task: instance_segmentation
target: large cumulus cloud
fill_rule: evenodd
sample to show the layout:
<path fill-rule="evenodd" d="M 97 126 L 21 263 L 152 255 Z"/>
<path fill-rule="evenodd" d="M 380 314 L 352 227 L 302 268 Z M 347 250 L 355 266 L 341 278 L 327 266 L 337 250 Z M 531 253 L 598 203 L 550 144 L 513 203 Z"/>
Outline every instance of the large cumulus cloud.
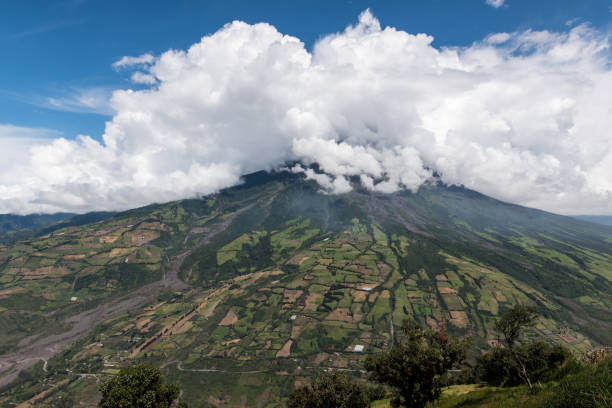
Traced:
<path fill-rule="evenodd" d="M 145 90 L 117 90 L 110 101 L 115 114 L 107 124 L 102 144 L 84 135 L 75 140 L 59 139 L 31 146 L 29 162 L 15 164 L 0 186 L 0 213 L 63 210 L 119 209 L 207 193 L 238 183 L 242 173 L 281 166 L 289 159 L 318 164 L 324 175 L 296 166 L 333 193 L 351 190 L 346 176 L 359 175 L 364 187 L 388 193 L 403 188 L 416 189 L 437 171 L 447 183 L 459 183 L 501 199 L 563 213 L 612 213 L 612 78 L 608 37 L 585 24 L 564 32 L 531 31 L 496 33 L 468 47 L 436 48 L 427 34 L 414 35 L 389 27 L 382 29 L 378 20 L 367 10 L 356 25 L 318 40 L 310 53 L 299 39 L 282 34 L 269 24 L 230 23 L 186 50 L 171 50 L 133 66 L 141 70 L 131 73 L 136 82 L 149 84 Z"/>

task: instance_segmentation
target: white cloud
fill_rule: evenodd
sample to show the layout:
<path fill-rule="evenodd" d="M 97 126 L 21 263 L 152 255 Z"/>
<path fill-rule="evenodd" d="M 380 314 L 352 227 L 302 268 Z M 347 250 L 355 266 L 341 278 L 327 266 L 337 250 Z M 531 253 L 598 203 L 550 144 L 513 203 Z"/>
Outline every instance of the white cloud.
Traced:
<path fill-rule="evenodd" d="M 17 139 L 40 140 L 57 137 L 61 135 L 61 132 L 53 129 L 25 127 L 8 124 L 0 124 L 0 140 Z"/>
<path fill-rule="evenodd" d="M 141 69 L 145 70 L 151 66 L 155 61 L 155 57 L 150 54 L 143 54 L 137 57 L 129 56 L 125 56 L 112 64 L 112 65 L 116 70 L 123 69 L 133 70 L 134 69 Z M 130 78 L 133 83 L 151 85 L 157 82 L 155 76 L 150 73 L 141 71 L 137 71 L 132 73 Z"/>
<path fill-rule="evenodd" d="M 111 65 L 116 69 L 135 66 L 144 66 L 149 65 L 154 62 L 154 57 L 150 54 L 144 54 L 135 57 L 133 56 L 124 56 L 120 59 Z"/>
<path fill-rule="evenodd" d="M 503 6 L 505 2 L 505 0 L 486 0 L 486 4 L 490 5 L 490 6 L 495 8 L 499 8 Z"/>
<path fill-rule="evenodd" d="M 505 33 L 495 33 L 491 35 L 490 35 L 486 38 L 486 42 L 490 44 L 502 44 L 506 42 L 512 38 L 511 34 Z"/>
<path fill-rule="evenodd" d="M 290 169 L 293 173 L 304 173 L 307 179 L 315 180 L 322 188 L 321 192 L 335 194 L 343 194 L 352 191 L 352 187 L 347 179 L 343 176 L 339 176 L 333 177 L 324 173 L 316 173 L 312 168 L 304 169 L 301 165 L 297 165 Z"/>
<path fill-rule="evenodd" d="M 61 132 L 52 129 L 42 128 L 36 128 L 16 126 L 11 124 L 0 124 L 0 143 L 3 160 L 0 160 L 0 192 L 15 182 L 15 175 L 23 171 L 29 171 L 27 164 L 30 158 L 30 148 L 34 146 L 46 143 L 56 138 L 61 136 Z M 19 189 L 19 186 L 12 186 L 13 190 Z"/>
<path fill-rule="evenodd" d="M 357 24 L 340 33 L 322 37 L 309 53 L 299 39 L 281 34 L 272 25 L 232 22 L 185 50 L 169 50 L 138 71 L 157 79 L 151 88 L 115 91 L 110 102 L 116 115 L 107 123 L 102 144 L 83 136 L 74 140 L 58 139 L 32 147 L 28 163 L 0 183 L 0 212 L 118 209 L 209 193 L 238 182 L 240 174 L 278 166 L 289 160 L 316 163 L 325 174 L 302 170 L 329 191 L 340 192 L 349 190 L 348 176 L 358 175 L 365 187 L 387 193 L 402 188 L 417 189 L 436 170 L 447 183 L 458 183 L 504 200 L 563 213 L 612 213 L 612 78 L 608 37 L 585 24 L 563 32 L 534 31 L 494 34 L 468 47 L 436 48 L 427 34 L 414 35 L 389 27 L 383 29 L 369 11 L 365 11 Z"/>
<path fill-rule="evenodd" d="M 111 115 L 113 111 L 110 105 L 110 100 L 113 91 L 109 88 L 103 87 L 73 87 L 57 92 L 55 96 L 51 97 L 35 97 L 29 99 L 30 103 L 49 109 L 71 112 L 82 113 L 94 113 L 104 115 Z"/>
<path fill-rule="evenodd" d="M 134 73 L 133 73 L 131 77 L 131 79 L 134 83 L 147 84 L 151 85 L 152 84 L 156 83 L 156 81 L 155 76 L 138 71 Z"/>

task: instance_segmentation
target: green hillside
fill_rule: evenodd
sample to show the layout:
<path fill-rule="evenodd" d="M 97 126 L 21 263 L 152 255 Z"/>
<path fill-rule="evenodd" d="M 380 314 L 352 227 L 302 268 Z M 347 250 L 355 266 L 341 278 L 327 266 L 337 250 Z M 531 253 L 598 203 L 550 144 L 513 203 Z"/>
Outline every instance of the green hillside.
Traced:
<path fill-rule="evenodd" d="M 70 213 L 57 213 L 55 214 L 36 214 L 26 215 L 0 214 L 0 243 L 5 243 L 28 238 L 36 234 L 36 232 L 47 226 L 61 222 L 75 215 Z"/>
<path fill-rule="evenodd" d="M 542 318 L 528 334 L 584 352 L 599 344 L 612 346 L 612 228 L 496 201 L 468 189 L 431 184 L 416 193 L 376 194 L 359 190 L 343 195 L 326 195 L 315 183 L 287 173 L 247 175 L 244 184 L 198 200 L 186 200 L 132 210 L 98 222 L 63 227 L 45 235 L 0 247 L 0 398 L 0 407 L 27 401 L 36 406 L 95 406 L 100 378 L 134 362 L 149 361 L 161 366 L 171 381 L 181 382 L 185 399 L 195 406 L 278 406 L 284 396 L 318 370 L 331 367 L 350 371 L 360 377 L 365 355 L 388 348 L 404 318 L 435 328 L 443 323 L 454 334 L 474 337 L 477 349 L 484 350 L 497 342 L 492 326 L 495 317 L 517 302 L 536 305 Z"/>

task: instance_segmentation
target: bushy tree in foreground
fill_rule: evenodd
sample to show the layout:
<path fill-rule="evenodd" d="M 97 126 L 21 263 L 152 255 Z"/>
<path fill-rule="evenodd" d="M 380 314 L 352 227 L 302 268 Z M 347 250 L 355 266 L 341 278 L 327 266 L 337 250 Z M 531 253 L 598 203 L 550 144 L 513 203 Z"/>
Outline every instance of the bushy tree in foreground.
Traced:
<path fill-rule="evenodd" d="M 123 368 L 119 373 L 108 380 L 100 387 L 102 398 L 98 406 L 104 408 L 169 408 L 174 400 L 179 396 L 179 387 L 174 384 L 166 384 L 165 380 L 161 372 L 156 366 L 142 364 L 132 367 Z M 178 407 L 186 407 L 186 404 L 182 403 Z"/>
<path fill-rule="evenodd" d="M 542 341 L 523 344 L 512 349 L 497 347 L 492 349 L 486 354 L 478 358 L 477 366 L 481 379 L 492 385 L 499 386 L 516 386 L 525 382 L 522 371 L 524 366 L 527 378 L 534 382 L 545 382 L 559 379 L 568 374 L 580 370 L 580 365 L 568 349 L 558 345 L 553 346 Z M 520 366 L 518 361 L 522 362 Z"/>
<path fill-rule="evenodd" d="M 537 318 L 537 310 L 532 306 L 517 304 L 501 315 L 499 319 L 495 322 L 495 328 L 503 337 L 508 349 L 507 354 L 512 357 L 519 369 L 518 374 L 529 387 L 530 390 L 533 390 L 533 384 L 526 366 L 526 364 L 521 355 L 514 347 L 515 343 L 524 329 L 535 325 Z"/>
<path fill-rule="evenodd" d="M 375 381 L 388 385 L 394 390 L 394 397 L 391 402 L 394 407 L 404 406 L 414 408 L 424 407 L 428 402 L 439 399 L 446 372 L 464 360 L 469 342 L 443 333 L 417 328 L 409 328 L 406 324 L 403 330 L 403 335 L 398 344 L 394 346 L 387 352 L 368 357 L 364 365 Z"/>
<path fill-rule="evenodd" d="M 535 341 L 516 344 L 525 328 L 535 325 L 537 318 L 537 312 L 534 307 L 518 304 L 501 315 L 495 324 L 495 328 L 499 333 L 505 343 L 505 347 L 495 347 L 486 354 L 478 358 L 477 371 L 482 379 L 491 385 L 502 386 L 515 386 L 523 383 L 527 384 L 530 390 L 536 390 L 534 384 L 560 379 L 569 374 L 580 370 L 581 365 L 567 348 L 557 345 L 553 346 L 543 341 Z"/>
<path fill-rule="evenodd" d="M 501 315 L 499 319 L 495 323 L 495 329 L 503 336 L 506 343 L 509 348 L 513 348 L 514 344 L 519 337 L 524 328 L 535 325 L 537 317 L 537 310 L 532 306 L 517 304 Z"/>
<path fill-rule="evenodd" d="M 294 390 L 289 397 L 286 405 L 290 408 L 368 408 L 371 398 L 369 385 L 357 382 L 347 375 L 336 372 L 322 374 L 316 377 L 310 385 L 302 386 Z M 382 398 L 383 395 L 379 395 L 378 398 Z"/>

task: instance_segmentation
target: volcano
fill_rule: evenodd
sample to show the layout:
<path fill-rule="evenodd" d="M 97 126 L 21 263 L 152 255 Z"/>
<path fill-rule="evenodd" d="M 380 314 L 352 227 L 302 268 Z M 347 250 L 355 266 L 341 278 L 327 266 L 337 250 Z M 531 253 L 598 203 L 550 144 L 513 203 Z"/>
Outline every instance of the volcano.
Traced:
<path fill-rule="evenodd" d="M 375 193 L 359 188 L 341 195 L 326 194 L 314 181 L 286 172 L 260 172 L 245 176 L 241 185 L 201 198 L 152 205 L 116 214 L 87 223 L 66 223 L 27 239 L 0 247 L 0 404 L 10 401 L 22 402 L 35 396 L 51 405 L 60 397 L 78 404 L 95 406 L 98 377 L 134 362 L 150 362 L 161 366 L 170 380 L 182 383 L 185 399 L 196 406 L 272 406 L 317 369 L 332 367 L 359 373 L 366 354 L 388 349 L 404 321 L 473 338 L 476 350 L 485 350 L 495 344 L 498 336 L 492 328 L 496 317 L 516 303 L 534 304 L 540 313 L 538 324 L 527 333 L 529 338 L 541 338 L 583 353 L 598 345 L 612 345 L 612 227 L 502 202 L 463 187 L 430 182 L 415 192 Z"/>

